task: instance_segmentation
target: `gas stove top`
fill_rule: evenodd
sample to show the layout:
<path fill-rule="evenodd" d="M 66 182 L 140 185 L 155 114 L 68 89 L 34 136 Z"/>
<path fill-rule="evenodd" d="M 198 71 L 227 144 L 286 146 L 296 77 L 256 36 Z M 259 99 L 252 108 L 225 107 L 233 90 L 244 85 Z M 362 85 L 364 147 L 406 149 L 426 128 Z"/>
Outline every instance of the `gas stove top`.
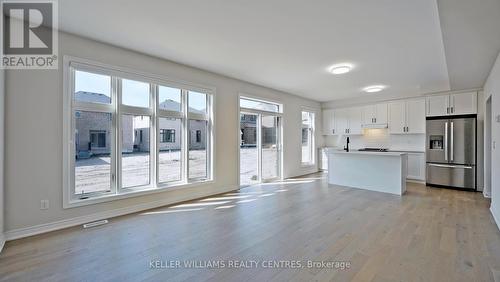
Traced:
<path fill-rule="evenodd" d="M 358 150 L 359 151 L 376 152 L 387 152 L 390 150 L 386 148 L 363 148 Z"/>

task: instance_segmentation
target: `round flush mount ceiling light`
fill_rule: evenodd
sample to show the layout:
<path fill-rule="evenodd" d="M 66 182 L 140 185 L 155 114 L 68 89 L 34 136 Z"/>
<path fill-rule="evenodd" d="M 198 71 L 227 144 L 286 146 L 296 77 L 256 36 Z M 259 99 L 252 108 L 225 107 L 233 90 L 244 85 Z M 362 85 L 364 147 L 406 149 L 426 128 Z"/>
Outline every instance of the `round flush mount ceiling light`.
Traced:
<path fill-rule="evenodd" d="M 349 72 L 352 70 L 353 66 L 350 64 L 336 64 L 338 65 L 331 66 L 329 69 L 329 70 L 332 74 L 336 74 L 336 75 L 340 74 L 344 74 Z"/>
<path fill-rule="evenodd" d="M 379 92 L 386 88 L 385 86 L 381 85 L 372 85 L 374 86 L 369 86 L 364 88 L 363 91 L 364 91 L 368 93 L 374 93 Z"/>

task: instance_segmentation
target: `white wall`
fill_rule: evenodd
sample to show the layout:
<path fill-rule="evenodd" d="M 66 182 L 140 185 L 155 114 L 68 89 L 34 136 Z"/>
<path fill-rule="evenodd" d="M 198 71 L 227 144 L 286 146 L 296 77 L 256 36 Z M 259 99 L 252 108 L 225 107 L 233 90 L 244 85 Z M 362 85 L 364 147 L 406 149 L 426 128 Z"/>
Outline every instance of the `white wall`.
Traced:
<path fill-rule="evenodd" d="M 284 106 L 283 132 L 284 136 L 284 177 L 290 177 L 317 171 L 317 167 L 305 168 L 300 167 L 301 137 L 301 106 L 320 109 L 319 103 L 288 94 L 179 64 L 60 32 L 59 39 L 59 56 L 68 55 L 155 74 L 167 76 L 194 83 L 216 87 L 215 106 L 216 111 L 215 118 L 215 183 L 202 185 L 194 188 L 176 190 L 88 206 L 68 209 L 62 209 L 62 110 L 63 84 L 62 61 L 58 70 L 28 71 L 6 71 L 6 219 L 5 225 L 9 238 L 32 232 L 34 226 L 44 229 L 67 224 L 69 220 L 77 218 L 81 221 L 88 219 L 88 215 L 99 213 L 102 217 L 131 207 L 142 208 L 161 203 L 171 203 L 236 189 L 239 176 L 238 167 L 238 141 L 239 113 L 237 112 L 238 94 L 245 93 L 281 102 Z M 51 201 L 49 210 L 40 210 L 40 202 L 43 198 Z M 317 127 L 321 124 L 321 115 L 317 114 Z M 321 145 L 321 137 L 318 133 L 318 145 Z"/>
<path fill-rule="evenodd" d="M 500 119 L 500 55 L 496 58 L 496 62 L 491 71 L 484 87 L 484 93 L 485 97 L 491 96 L 492 120 L 491 126 L 492 146 L 492 154 L 491 163 L 492 161 L 491 174 L 492 177 L 491 182 L 491 211 L 496 220 L 498 226 L 500 227 L 500 146 L 500 122 L 497 120 Z"/>
<path fill-rule="evenodd" d="M 2 250 L 4 243 L 4 104 L 5 100 L 4 85 L 4 70 L 0 68 L 0 251 Z"/>

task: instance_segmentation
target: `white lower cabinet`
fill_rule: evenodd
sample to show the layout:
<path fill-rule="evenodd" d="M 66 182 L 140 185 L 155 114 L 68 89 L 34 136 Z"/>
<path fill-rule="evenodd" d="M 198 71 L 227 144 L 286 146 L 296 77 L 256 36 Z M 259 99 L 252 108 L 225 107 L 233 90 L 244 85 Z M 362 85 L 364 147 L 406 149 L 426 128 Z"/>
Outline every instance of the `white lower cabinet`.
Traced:
<path fill-rule="evenodd" d="M 407 168 L 407 179 L 411 180 L 424 181 L 426 180 L 425 170 L 426 168 L 425 158 L 425 154 L 423 153 L 408 153 L 407 156 L 408 156 L 407 161 L 408 159 Z"/>

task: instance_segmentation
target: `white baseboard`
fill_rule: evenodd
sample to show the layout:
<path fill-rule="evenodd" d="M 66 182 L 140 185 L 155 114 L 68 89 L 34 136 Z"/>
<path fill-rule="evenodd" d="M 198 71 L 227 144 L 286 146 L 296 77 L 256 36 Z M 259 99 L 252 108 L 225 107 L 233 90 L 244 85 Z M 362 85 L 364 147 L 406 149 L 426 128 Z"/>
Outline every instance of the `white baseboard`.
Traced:
<path fill-rule="evenodd" d="M 133 213 L 177 203 L 210 196 L 216 194 L 224 193 L 240 189 L 236 186 L 232 186 L 218 191 L 213 191 L 198 195 L 194 198 L 189 198 L 180 200 L 164 199 L 152 202 L 145 203 L 123 208 L 116 209 L 92 214 L 43 224 L 22 228 L 10 230 L 5 232 L 4 241 L 8 241 L 27 237 L 71 227 L 84 224 L 90 222 L 101 220 Z"/>
<path fill-rule="evenodd" d="M 2 251 L 6 241 L 5 236 L 3 233 L 0 233 L 0 254 Z"/>
<path fill-rule="evenodd" d="M 495 209 L 494 211 L 493 206 L 490 206 L 490 211 L 498 228 L 500 229 L 500 218 L 497 218 L 495 215 Z"/>

